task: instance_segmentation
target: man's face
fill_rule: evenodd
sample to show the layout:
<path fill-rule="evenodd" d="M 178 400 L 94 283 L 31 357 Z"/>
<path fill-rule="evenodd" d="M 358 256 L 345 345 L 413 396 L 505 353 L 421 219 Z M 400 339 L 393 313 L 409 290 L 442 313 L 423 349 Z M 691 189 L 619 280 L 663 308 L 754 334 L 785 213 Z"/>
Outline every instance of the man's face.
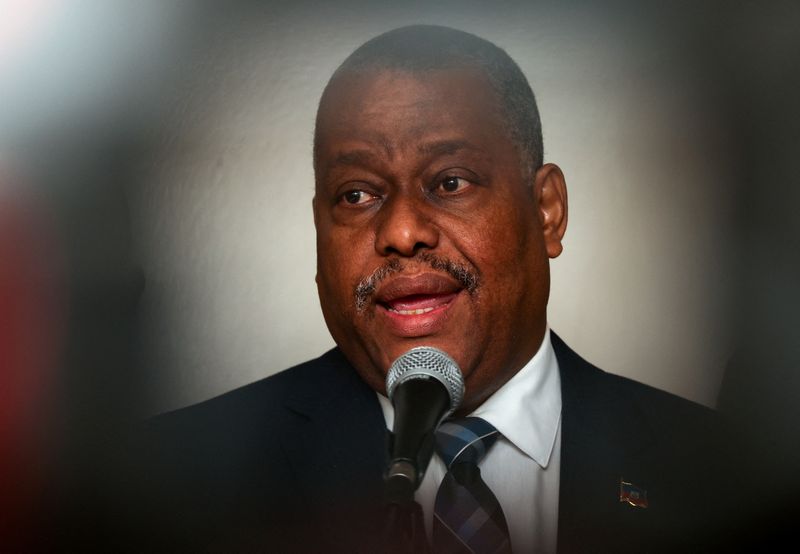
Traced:
<path fill-rule="evenodd" d="M 560 170 L 547 164 L 533 176 L 526 175 L 518 148 L 509 135 L 496 96 L 485 77 L 474 70 L 451 70 L 416 73 L 389 71 L 339 76 L 329 89 L 321 106 L 317 129 L 316 190 L 314 205 L 318 259 L 317 283 L 324 317 L 335 341 L 366 382 L 381 393 L 390 363 L 411 348 L 423 345 L 436 347 L 450 354 L 460 366 L 467 382 L 463 411 L 474 409 L 519 370 L 538 350 L 545 328 L 549 282 L 548 257 L 558 255 L 566 221 L 566 195 Z"/>

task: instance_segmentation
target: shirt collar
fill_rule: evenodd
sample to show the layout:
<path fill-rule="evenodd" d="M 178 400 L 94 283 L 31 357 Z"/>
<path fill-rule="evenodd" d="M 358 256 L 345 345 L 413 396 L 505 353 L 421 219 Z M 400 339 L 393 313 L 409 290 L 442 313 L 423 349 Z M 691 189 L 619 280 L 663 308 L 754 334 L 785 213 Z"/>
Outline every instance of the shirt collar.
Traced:
<path fill-rule="evenodd" d="M 548 326 L 538 351 L 531 360 L 506 383 L 470 415 L 482 418 L 490 423 L 509 441 L 522 452 L 534 460 L 543 468 L 547 467 L 551 458 L 561 418 L 561 386 L 558 365 L 552 345 Z M 389 430 L 393 428 L 394 412 L 392 404 L 385 396 L 377 394 Z"/>
<path fill-rule="evenodd" d="M 508 440 L 521 451 L 545 469 L 548 465 L 554 448 L 561 417 L 561 389 L 559 371 L 548 328 L 545 333 L 542 343 L 534 357 L 505 384 L 474 411 L 469 415 L 483 418 L 490 423 Z"/>

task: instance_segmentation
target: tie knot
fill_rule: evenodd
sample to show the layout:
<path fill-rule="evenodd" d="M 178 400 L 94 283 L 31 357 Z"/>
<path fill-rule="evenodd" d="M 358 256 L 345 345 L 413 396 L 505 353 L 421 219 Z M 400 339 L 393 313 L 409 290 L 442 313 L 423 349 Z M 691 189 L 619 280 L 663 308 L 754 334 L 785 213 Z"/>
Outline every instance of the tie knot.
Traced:
<path fill-rule="evenodd" d="M 470 417 L 462 419 L 447 421 L 441 424 L 436 433 L 436 446 L 437 452 L 449 469 L 455 463 L 468 462 L 478 464 L 482 459 L 496 440 L 499 432 L 489 422 L 477 417 Z"/>

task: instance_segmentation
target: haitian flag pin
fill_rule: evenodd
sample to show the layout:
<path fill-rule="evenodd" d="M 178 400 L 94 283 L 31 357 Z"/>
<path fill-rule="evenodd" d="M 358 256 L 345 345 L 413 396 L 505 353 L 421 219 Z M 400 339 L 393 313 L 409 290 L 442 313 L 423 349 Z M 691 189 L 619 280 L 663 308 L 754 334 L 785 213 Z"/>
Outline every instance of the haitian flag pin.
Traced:
<path fill-rule="evenodd" d="M 633 507 L 644 508 L 648 507 L 647 491 L 629 482 L 624 481 L 624 479 L 620 477 L 620 489 L 619 498 L 620 502 L 626 502 Z"/>

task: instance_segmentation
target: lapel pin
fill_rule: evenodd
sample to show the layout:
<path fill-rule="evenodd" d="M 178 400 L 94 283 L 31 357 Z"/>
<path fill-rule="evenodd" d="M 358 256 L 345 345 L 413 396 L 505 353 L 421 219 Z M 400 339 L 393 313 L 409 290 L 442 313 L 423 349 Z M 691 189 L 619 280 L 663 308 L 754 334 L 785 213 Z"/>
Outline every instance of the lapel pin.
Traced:
<path fill-rule="evenodd" d="M 621 478 L 620 483 L 619 502 L 625 502 L 634 507 L 643 508 L 647 508 L 648 506 L 647 491 Z"/>

